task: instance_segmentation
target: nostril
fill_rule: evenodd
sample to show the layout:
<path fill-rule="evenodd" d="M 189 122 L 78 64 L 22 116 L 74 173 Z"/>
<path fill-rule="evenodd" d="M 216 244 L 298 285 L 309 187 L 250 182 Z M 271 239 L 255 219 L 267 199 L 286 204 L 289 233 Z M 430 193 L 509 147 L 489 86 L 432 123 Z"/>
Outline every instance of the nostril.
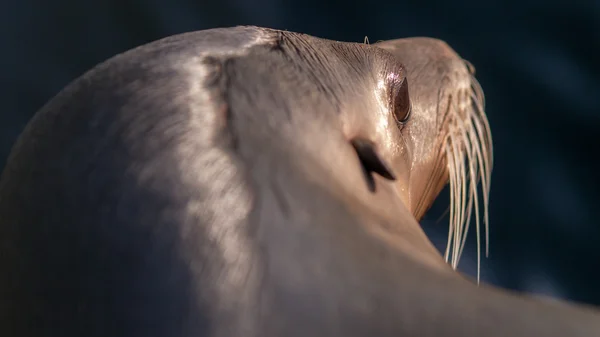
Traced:
<path fill-rule="evenodd" d="M 374 145 L 371 141 L 361 138 L 354 138 L 351 143 L 355 150 L 360 161 L 367 184 L 368 189 L 372 192 L 375 192 L 375 182 L 372 173 L 376 173 L 386 179 L 394 181 L 396 177 L 390 168 L 376 151 Z"/>

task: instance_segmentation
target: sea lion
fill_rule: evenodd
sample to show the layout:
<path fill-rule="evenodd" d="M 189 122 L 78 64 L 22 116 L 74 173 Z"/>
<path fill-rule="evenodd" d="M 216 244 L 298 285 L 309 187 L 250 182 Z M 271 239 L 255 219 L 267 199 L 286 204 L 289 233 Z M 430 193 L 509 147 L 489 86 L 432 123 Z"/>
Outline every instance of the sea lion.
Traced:
<path fill-rule="evenodd" d="M 483 113 L 483 96 L 466 64 L 442 41 L 430 39 L 395 40 L 372 45 L 331 41 L 297 33 L 254 27 L 234 27 L 176 35 L 123 53 L 95 67 L 64 89 L 36 114 L 16 143 L 0 179 L 0 336 L 194 336 L 247 337 L 304 336 L 589 336 L 600 331 L 600 316 L 592 309 L 560 303 L 548 303 L 478 285 L 455 272 L 430 243 L 417 222 L 448 180 L 454 184 L 453 233 L 466 222 L 478 194 L 465 184 L 480 179 L 485 191 L 489 186 L 491 143 Z M 460 256 L 461 232 L 452 251 L 453 260 Z M 458 164 L 467 156 L 469 165 Z"/>

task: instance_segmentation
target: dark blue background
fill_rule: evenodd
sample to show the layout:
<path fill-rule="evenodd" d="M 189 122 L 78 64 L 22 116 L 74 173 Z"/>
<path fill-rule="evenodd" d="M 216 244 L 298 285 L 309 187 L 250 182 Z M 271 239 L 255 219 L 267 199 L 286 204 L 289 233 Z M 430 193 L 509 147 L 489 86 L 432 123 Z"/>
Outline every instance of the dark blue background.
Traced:
<path fill-rule="evenodd" d="M 366 34 L 371 41 L 410 36 L 430 36 L 444 39 L 475 66 L 487 99 L 487 108 L 495 143 L 495 162 L 491 200 L 491 255 L 483 264 L 483 279 L 500 286 L 596 304 L 600 304 L 600 225 L 598 220 L 600 173 L 597 157 L 600 141 L 600 3 L 596 1 L 544 1 L 524 0 L 516 2 L 495 0 L 388 1 L 244 0 L 197 1 L 185 0 L 114 0 L 92 1 L 58 0 L 13 0 L 0 3 L 1 80 L 0 85 L 0 167 L 3 166 L 10 147 L 32 114 L 69 82 L 99 62 L 137 45 L 180 32 L 243 24 L 250 24 L 302 32 L 329 39 L 362 42 Z M 447 222 L 435 222 L 447 205 L 447 198 L 440 198 L 424 222 L 435 243 L 443 244 Z M 474 243 L 473 239 L 461 268 L 470 274 L 474 271 Z"/>

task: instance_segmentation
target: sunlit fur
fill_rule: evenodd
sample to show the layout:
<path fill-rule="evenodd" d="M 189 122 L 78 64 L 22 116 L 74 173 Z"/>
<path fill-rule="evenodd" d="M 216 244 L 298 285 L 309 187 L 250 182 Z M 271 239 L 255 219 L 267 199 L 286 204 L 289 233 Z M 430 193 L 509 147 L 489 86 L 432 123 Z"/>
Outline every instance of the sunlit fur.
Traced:
<path fill-rule="evenodd" d="M 461 256 L 463 252 L 470 224 L 474 213 L 477 241 L 477 279 L 480 279 L 481 251 L 481 223 L 483 222 L 485 239 L 486 257 L 489 252 L 489 218 L 488 211 L 491 174 L 493 163 L 493 151 L 490 127 L 484 111 L 484 94 L 477 80 L 471 75 L 471 89 L 459 91 L 455 96 L 451 96 L 451 101 L 446 136 L 444 146 L 450 186 L 450 222 L 445 259 L 450 261 L 453 268 L 457 268 Z M 481 188 L 477 188 L 479 180 Z"/>

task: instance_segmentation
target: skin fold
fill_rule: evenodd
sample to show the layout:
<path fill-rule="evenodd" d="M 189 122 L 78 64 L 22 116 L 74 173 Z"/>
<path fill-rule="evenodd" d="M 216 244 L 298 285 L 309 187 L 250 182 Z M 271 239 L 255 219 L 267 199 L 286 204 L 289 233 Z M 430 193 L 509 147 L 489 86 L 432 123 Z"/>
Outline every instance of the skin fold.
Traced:
<path fill-rule="evenodd" d="M 53 336 L 273 337 L 278 336 L 364 337 L 369 336 L 600 336 L 600 316 L 594 308 L 538 299 L 474 283 L 452 270 L 428 239 L 417 223 L 449 179 L 443 156 L 447 100 L 472 78 L 467 65 L 444 42 L 423 38 L 394 40 L 372 45 L 331 41 L 306 35 L 255 27 L 235 27 L 194 32 L 166 38 L 121 54 L 101 64 L 70 84 L 36 114 L 16 143 L 0 179 L 0 335 L 30 337 Z M 395 115 L 404 103 L 391 93 L 406 79 L 412 112 L 407 122 L 399 123 Z M 365 151 L 354 145 L 357 138 L 365 142 Z"/>

